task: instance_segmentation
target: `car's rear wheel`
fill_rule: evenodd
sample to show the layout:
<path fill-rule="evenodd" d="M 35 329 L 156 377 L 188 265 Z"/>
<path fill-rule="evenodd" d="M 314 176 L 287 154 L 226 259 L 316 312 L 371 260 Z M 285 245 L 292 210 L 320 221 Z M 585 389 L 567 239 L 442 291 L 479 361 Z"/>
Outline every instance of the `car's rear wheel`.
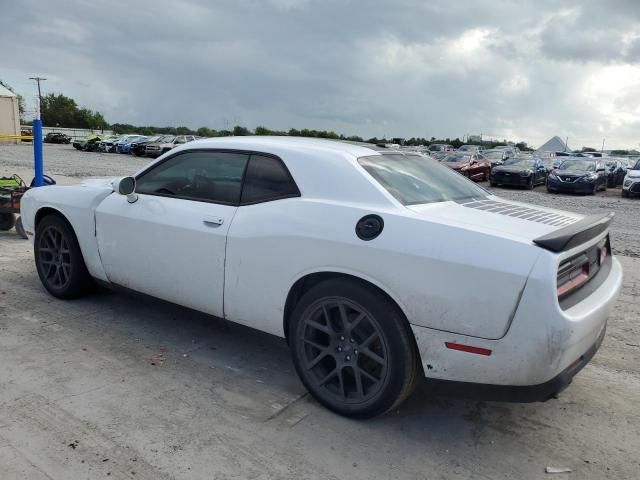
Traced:
<path fill-rule="evenodd" d="M 532 175 L 527 186 L 527 187 L 529 190 L 533 190 L 535 186 L 535 181 L 533 175 Z"/>
<path fill-rule="evenodd" d="M 14 227 L 15 223 L 15 215 L 11 213 L 4 213 L 0 214 L 0 231 L 7 231 Z"/>
<path fill-rule="evenodd" d="M 40 279 L 46 289 L 54 296 L 67 299 L 81 296 L 89 291 L 93 287 L 94 283 L 86 267 L 76 236 L 71 227 L 64 219 L 57 215 L 48 215 L 37 224 L 34 246 L 34 251 L 37 271 Z"/>
<path fill-rule="evenodd" d="M 339 414 L 356 418 L 367 418 L 383 414 L 398 405 L 409 396 L 417 383 L 419 368 L 419 359 L 410 327 L 398 307 L 373 288 L 348 279 L 332 279 L 315 286 L 306 293 L 295 307 L 290 324 L 289 338 L 295 367 L 304 385 L 319 402 Z"/>

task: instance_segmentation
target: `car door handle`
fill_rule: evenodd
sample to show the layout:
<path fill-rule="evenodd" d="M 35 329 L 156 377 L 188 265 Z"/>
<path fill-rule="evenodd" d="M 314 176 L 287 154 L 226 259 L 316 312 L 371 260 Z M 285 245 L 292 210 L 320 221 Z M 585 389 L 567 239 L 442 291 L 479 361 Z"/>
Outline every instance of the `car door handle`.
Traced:
<path fill-rule="evenodd" d="M 224 223 L 224 219 L 221 217 L 208 217 L 203 220 L 203 223 L 207 226 L 212 227 L 216 227 L 221 225 Z"/>

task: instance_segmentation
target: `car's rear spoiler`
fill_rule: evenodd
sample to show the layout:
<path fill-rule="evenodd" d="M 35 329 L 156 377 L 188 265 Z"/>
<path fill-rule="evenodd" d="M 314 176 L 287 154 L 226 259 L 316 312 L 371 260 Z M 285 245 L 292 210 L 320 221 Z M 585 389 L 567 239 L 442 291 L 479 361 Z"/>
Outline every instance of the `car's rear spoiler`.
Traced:
<path fill-rule="evenodd" d="M 533 240 L 535 244 L 541 247 L 554 252 L 560 252 L 565 251 L 582 244 L 594 238 L 606 230 L 609 226 L 614 216 L 613 212 L 606 214 L 590 215 L 577 222 Z"/>

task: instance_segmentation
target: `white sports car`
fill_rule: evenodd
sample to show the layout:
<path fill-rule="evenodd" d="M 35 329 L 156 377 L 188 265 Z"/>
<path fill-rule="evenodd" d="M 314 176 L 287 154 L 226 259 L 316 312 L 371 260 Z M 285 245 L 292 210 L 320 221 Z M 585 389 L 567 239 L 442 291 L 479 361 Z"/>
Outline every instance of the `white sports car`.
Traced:
<path fill-rule="evenodd" d="M 24 227 L 33 242 L 37 271 L 46 289 L 55 296 L 68 299 L 88 292 L 95 280 L 147 294 L 287 338 L 300 379 L 320 403 L 343 415 L 364 418 L 385 413 L 405 399 L 424 375 L 433 388 L 446 386 L 461 393 L 514 401 L 543 401 L 559 392 L 596 352 L 604 336 L 607 318 L 620 290 L 623 270 L 611 253 L 608 230 L 612 215 L 584 216 L 502 200 L 437 162 L 419 155 L 342 142 L 284 137 L 235 137 L 196 141 L 172 150 L 132 177 L 106 182 L 30 189 L 21 202 Z"/>

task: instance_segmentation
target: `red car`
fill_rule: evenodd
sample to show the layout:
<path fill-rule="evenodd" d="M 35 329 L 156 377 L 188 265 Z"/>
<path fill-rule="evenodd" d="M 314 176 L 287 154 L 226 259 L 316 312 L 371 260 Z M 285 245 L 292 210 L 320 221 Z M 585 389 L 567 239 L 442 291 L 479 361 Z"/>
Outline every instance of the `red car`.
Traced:
<path fill-rule="evenodd" d="M 446 156 L 439 160 L 450 168 L 475 181 L 486 181 L 489 177 L 491 169 L 491 162 L 480 153 L 470 154 L 460 153 L 456 152 Z"/>

